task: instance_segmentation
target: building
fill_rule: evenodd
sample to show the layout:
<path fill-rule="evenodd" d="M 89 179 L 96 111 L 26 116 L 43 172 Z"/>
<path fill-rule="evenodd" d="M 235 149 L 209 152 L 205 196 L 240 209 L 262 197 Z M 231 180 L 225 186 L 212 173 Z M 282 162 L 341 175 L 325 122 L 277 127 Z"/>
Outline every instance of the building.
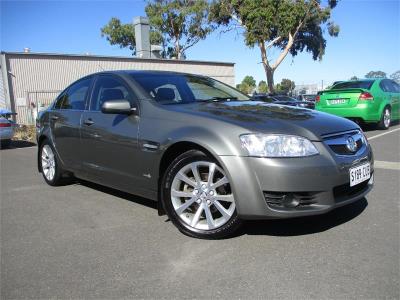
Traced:
<path fill-rule="evenodd" d="M 1 52 L 0 101 L 0 108 L 7 108 L 17 113 L 16 120 L 19 124 L 33 124 L 38 111 L 49 105 L 57 95 L 62 90 L 74 81 L 86 75 L 100 71 L 125 69 L 130 70 L 164 70 L 206 75 L 233 86 L 235 82 L 234 73 L 234 63 L 200 61 L 145 58 L 80 55 L 33 53 L 27 52 Z"/>
<path fill-rule="evenodd" d="M 304 84 L 298 85 L 296 84 L 295 88 L 293 91 L 293 95 L 296 96 L 303 94 L 317 94 L 317 93 L 320 89 L 318 85 L 319 84 Z"/>

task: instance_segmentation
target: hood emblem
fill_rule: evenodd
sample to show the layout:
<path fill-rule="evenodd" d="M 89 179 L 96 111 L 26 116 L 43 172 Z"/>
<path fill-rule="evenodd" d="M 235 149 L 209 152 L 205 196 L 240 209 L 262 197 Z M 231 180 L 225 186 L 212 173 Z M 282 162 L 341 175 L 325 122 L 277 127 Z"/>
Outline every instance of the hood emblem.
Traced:
<path fill-rule="evenodd" d="M 354 137 L 349 136 L 346 141 L 346 148 L 351 152 L 355 152 L 357 149 L 357 144 L 353 138 Z"/>

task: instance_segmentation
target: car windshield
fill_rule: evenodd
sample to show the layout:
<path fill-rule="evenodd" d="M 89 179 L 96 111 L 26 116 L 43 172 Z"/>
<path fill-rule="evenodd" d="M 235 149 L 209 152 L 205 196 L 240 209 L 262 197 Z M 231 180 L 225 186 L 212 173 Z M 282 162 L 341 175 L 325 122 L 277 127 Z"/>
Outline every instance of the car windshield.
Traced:
<path fill-rule="evenodd" d="M 288 96 L 282 95 L 278 95 L 273 97 L 279 101 L 290 101 L 295 102 L 299 100 L 296 99 Z"/>
<path fill-rule="evenodd" d="M 136 74 L 134 73 L 130 76 L 155 100 L 161 104 L 180 104 L 204 101 L 216 102 L 221 101 L 230 101 L 234 100 L 239 101 L 246 101 L 250 98 L 233 88 L 216 80 L 207 77 L 184 74 Z"/>
<path fill-rule="evenodd" d="M 364 80 L 362 81 L 352 81 L 342 82 L 337 84 L 332 87 L 332 89 L 344 89 L 355 88 L 370 89 L 374 81 L 375 80 Z"/>

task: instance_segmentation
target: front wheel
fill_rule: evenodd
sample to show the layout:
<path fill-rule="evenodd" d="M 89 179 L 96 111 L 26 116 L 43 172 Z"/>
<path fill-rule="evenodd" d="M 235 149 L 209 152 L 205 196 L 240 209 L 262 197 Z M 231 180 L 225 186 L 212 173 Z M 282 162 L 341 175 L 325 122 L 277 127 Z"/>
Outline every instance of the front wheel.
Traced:
<path fill-rule="evenodd" d="M 203 238 L 214 239 L 226 237 L 233 234 L 241 224 L 241 220 L 237 216 L 235 201 L 228 177 L 225 172 L 217 162 L 203 153 L 195 150 L 191 150 L 177 157 L 171 164 L 165 174 L 163 182 L 163 201 L 165 209 L 169 218 L 180 231 L 187 235 L 198 238 Z"/>
<path fill-rule="evenodd" d="M 53 186 L 63 185 L 67 181 L 63 176 L 64 171 L 63 171 L 55 152 L 53 147 L 46 139 L 40 146 L 39 159 L 40 169 L 47 184 Z"/>
<path fill-rule="evenodd" d="M 380 120 L 378 123 L 378 128 L 383 130 L 387 130 L 390 126 L 391 122 L 391 111 L 389 107 L 385 107 L 382 113 L 382 115 Z"/>

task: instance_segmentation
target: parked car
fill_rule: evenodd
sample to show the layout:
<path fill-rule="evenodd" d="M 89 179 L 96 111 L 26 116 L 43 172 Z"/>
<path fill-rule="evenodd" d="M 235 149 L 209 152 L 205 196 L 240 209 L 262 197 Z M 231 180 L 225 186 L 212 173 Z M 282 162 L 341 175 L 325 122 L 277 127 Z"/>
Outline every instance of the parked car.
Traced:
<path fill-rule="evenodd" d="M 252 99 L 256 101 L 260 101 L 277 104 L 284 105 L 300 107 L 305 108 L 314 109 L 315 105 L 313 102 L 309 101 L 300 101 L 297 99 L 289 96 L 283 95 L 277 95 L 261 94 L 257 94 L 252 96 Z"/>
<path fill-rule="evenodd" d="M 317 96 L 317 94 L 302 94 L 304 95 L 299 95 L 297 96 L 297 100 L 302 101 L 316 102 L 315 101 L 315 100 Z"/>
<path fill-rule="evenodd" d="M 9 146 L 14 135 L 15 127 L 16 127 L 15 122 L 10 118 L 15 114 L 6 109 L 0 109 L 0 139 L 1 147 L 9 147 Z"/>
<path fill-rule="evenodd" d="M 388 79 L 368 79 L 364 80 L 357 80 L 342 82 L 335 85 L 330 89 L 322 92 L 316 100 L 316 109 L 325 112 L 351 119 L 364 123 L 376 123 L 380 129 L 388 129 L 392 120 L 398 120 L 400 117 L 400 87 L 395 81 Z"/>
<path fill-rule="evenodd" d="M 158 201 L 159 213 L 165 212 L 178 229 L 189 236 L 201 238 L 220 238 L 232 234 L 244 219 L 288 218 L 322 214 L 362 198 L 371 190 L 373 183 L 373 158 L 372 151 L 360 128 L 349 120 L 311 110 L 254 101 L 237 90 L 211 78 L 180 73 L 155 71 L 113 71 L 89 75 L 77 81 L 65 89 L 48 109 L 40 113 L 37 121 L 38 167 L 48 185 L 61 185 L 73 176 Z"/>

